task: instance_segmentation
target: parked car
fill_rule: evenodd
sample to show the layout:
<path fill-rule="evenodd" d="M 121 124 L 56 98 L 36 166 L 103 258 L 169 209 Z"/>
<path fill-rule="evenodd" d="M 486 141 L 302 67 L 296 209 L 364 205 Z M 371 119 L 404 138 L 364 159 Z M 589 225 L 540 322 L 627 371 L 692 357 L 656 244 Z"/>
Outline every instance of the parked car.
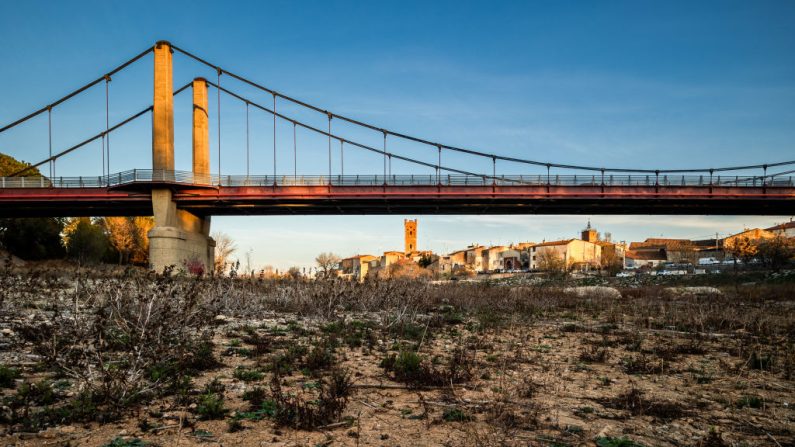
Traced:
<path fill-rule="evenodd" d="M 698 261 L 698 265 L 716 265 L 721 263 L 719 260 L 713 257 L 707 257 L 703 258 L 699 258 Z"/>

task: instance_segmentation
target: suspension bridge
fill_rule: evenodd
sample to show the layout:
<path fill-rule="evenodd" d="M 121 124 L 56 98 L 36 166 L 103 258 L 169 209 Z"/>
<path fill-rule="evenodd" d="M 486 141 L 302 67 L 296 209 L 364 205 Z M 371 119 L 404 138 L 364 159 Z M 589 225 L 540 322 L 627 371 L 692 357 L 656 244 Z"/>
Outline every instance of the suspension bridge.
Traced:
<path fill-rule="evenodd" d="M 156 225 L 149 235 L 152 266 L 157 269 L 195 259 L 211 266 L 214 243 L 209 236 L 211 215 L 425 214 L 671 214 L 790 215 L 795 213 L 795 160 L 733 166 L 679 169 L 584 166 L 515 157 L 444 144 L 371 124 L 320 107 L 279 92 L 208 61 L 169 42 L 161 41 L 87 84 L 0 129 L 1 135 L 38 116 L 48 116 L 48 157 L 0 179 L 0 217 L 55 216 L 154 215 Z M 82 141 L 62 149 L 54 148 L 52 134 L 52 111 L 93 88 L 105 88 L 105 127 Z M 115 123 L 110 122 L 108 90 L 113 77 L 152 53 L 154 62 L 153 103 Z M 151 116 L 151 165 L 120 172 L 110 172 L 110 135 L 145 116 Z M 245 173 L 222 171 L 221 95 L 245 105 Z M 252 173 L 249 143 L 249 110 L 264 112 L 273 118 L 273 171 L 266 173 Z M 192 91 L 192 170 L 175 170 L 174 97 Z M 298 175 L 299 131 L 323 138 L 327 146 L 328 170 L 314 175 Z M 58 176 L 57 162 L 101 141 L 102 175 Z M 173 59 L 176 54 L 213 70 L 215 79 L 199 77 L 174 89 Z M 377 171 L 365 174 L 345 174 L 345 162 L 368 152 L 383 160 Z M 334 128 L 337 122 L 375 135 L 380 144 L 365 143 Z M 283 103 L 321 117 L 325 125 L 312 124 L 278 108 Z M 217 156 L 215 172 L 211 172 L 210 114 L 216 114 Z M 409 142 L 429 151 L 424 160 L 401 152 L 395 141 Z M 277 146 L 277 123 L 292 127 L 292 141 Z M 453 155 L 465 155 L 479 161 L 462 168 L 446 161 Z M 293 175 L 277 172 L 277 158 L 293 161 Z M 268 100 L 258 100 L 233 88 L 237 85 L 262 93 Z M 417 172 L 392 173 L 393 161 L 417 168 Z M 522 166 L 520 173 L 503 174 L 498 165 Z M 339 157 L 339 168 L 335 168 L 332 157 Z"/>

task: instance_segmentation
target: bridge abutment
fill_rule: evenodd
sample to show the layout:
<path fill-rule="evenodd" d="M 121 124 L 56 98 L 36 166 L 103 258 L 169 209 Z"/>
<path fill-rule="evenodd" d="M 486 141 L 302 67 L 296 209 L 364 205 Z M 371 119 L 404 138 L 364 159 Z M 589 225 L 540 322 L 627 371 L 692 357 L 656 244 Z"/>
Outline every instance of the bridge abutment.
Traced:
<path fill-rule="evenodd" d="M 160 272 L 171 265 L 178 270 L 209 273 L 213 270 L 215 241 L 209 236 L 211 221 L 210 217 L 197 216 L 187 211 L 178 209 L 173 199 L 173 190 L 167 187 L 157 187 L 150 191 L 155 225 L 148 234 L 150 266 L 153 270 Z M 172 49 L 168 42 L 157 42 L 154 53 L 154 90 L 152 142 L 153 170 L 168 173 L 174 172 L 173 74 L 172 69 Z M 193 109 L 193 166 L 195 183 L 209 183 L 209 132 L 207 112 L 207 83 L 202 79 L 195 79 L 193 85 L 194 100 Z"/>

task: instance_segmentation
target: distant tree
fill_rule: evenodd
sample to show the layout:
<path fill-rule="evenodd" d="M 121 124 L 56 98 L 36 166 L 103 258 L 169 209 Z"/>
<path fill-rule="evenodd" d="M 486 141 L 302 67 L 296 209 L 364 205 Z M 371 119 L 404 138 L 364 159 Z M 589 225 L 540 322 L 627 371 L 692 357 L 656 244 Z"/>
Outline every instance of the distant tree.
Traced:
<path fill-rule="evenodd" d="M 135 234 L 130 230 L 129 219 L 126 217 L 105 217 L 102 221 L 106 231 L 109 241 L 112 246 L 118 253 L 118 263 L 121 264 L 128 261 L 135 244 Z"/>
<path fill-rule="evenodd" d="M 81 217 L 79 218 L 72 218 L 68 220 L 64 228 L 63 235 L 63 243 L 67 253 L 70 258 L 75 259 L 82 263 L 95 263 L 100 261 L 110 248 L 110 244 L 102 226 L 94 222 L 89 217 Z"/>
<path fill-rule="evenodd" d="M 737 261 L 738 259 L 747 264 L 758 255 L 758 246 L 757 241 L 755 241 L 746 236 L 737 237 L 727 240 L 724 244 L 724 250 L 732 255 L 734 259 L 734 268 L 737 269 Z"/>
<path fill-rule="evenodd" d="M 419 260 L 418 265 L 423 268 L 427 268 L 429 266 L 433 263 L 433 259 L 431 255 L 429 254 L 423 254 Z"/>
<path fill-rule="evenodd" d="M 562 274 L 566 272 L 567 268 L 564 258 L 554 250 L 544 250 L 537 253 L 538 261 L 538 265 L 540 270 L 549 272 L 553 274 Z"/>
<path fill-rule="evenodd" d="M 341 260 L 340 256 L 330 252 L 324 252 L 326 253 L 321 253 L 315 258 L 315 262 L 316 262 L 321 271 L 321 276 L 328 276 L 332 270 L 336 268 Z"/>
<path fill-rule="evenodd" d="M 215 273 L 221 275 L 225 273 L 227 267 L 231 261 L 230 257 L 237 249 L 236 245 L 232 238 L 226 234 L 221 232 L 213 232 L 212 237 L 216 242 L 215 253 L 215 258 L 214 265 Z"/>
<path fill-rule="evenodd" d="M 139 265 L 148 265 L 149 261 L 149 242 L 148 233 L 154 226 L 154 218 L 150 216 L 136 216 L 131 218 L 131 230 L 134 234 L 134 244 L 130 260 L 133 263 Z"/>
<path fill-rule="evenodd" d="M 148 264 L 148 248 L 149 244 L 148 235 L 149 230 L 153 227 L 153 217 L 106 217 L 98 220 L 104 228 L 111 245 L 118 253 L 118 261 L 120 265 L 123 262 L 131 262 L 135 264 L 144 265 Z"/>
<path fill-rule="evenodd" d="M 390 265 L 385 271 L 387 277 L 391 279 L 410 279 L 429 278 L 432 276 L 432 272 L 422 267 L 418 264 L 409 259 L 401 259 Z"/>
<path fill-rule="evenodd" d="M 302 278 L 302 274 L 299 268 L 294 266 L 289 268 L 285 275 L 288 279 L 298 280 Z"/>
<path fill-rule="evenodd" d="M 64 218 L 0 218 L 0 246 L 12 254 L 26 260 L 36 260 L 58 258 L 62 258 L 65 252 L 61 242 L 61 234 L 64 224 Z M 30 165 L 17 160 L 10 156 L 0 153 L 0 176 L 8 176 Z M 42 173 L 36 168 L 32 168 L 19 176 L 24 177 L 40 177 Z"/>
<path fill-rule="evenodd" d="M 758 246 L 758 254 L 761 261 L 765 266 L 777 272 L 795 257 L 795 240 L 787 238 L 781 235 L 778 235 L 771 239 L 767 239 L 760 242 Z"/>

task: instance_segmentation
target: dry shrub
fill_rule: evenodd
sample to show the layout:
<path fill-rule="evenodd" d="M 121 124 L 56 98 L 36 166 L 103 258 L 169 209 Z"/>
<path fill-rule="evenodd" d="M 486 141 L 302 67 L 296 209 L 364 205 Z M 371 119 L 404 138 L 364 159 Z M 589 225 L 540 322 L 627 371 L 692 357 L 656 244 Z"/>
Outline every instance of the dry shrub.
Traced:
<path fill-rule="evenodd" d="M 35 353 L 40 355 L 45 365 L 70 379 L 99 406 L 111 414 L 116 414 L 125 407 L 173 389 L 190 370 L 214 367 L 212 347 L 202 329 L 211 316 L 198 300 L 198 283 L 174 281 L 166 277 L 152 281 L 141 277 L 122 281 L 111 279 L 100 281 L 78 278 L 74 289 L 63 299 L 52 300 L 39 307 L 32 318 L 18 322 L 15 329 L 24 341 L 30 343 Z"/>
<path fill-rule="evenodd" d="M 396 354 L 391 354 L 382 360 L 381 367 L 391 374 L 391 378 L 396 381 L 405 383 L 408 387 L 419 388 L 429 386 L 442 386 L 467 382 L 472 378 L 475 361 L 474 352 L 458 347 L 453 352 L 445 365 L 439 367 L 414 351 L 404 350 Z"/>
<path fill-rule="evenodd" d="M 686 413 L 679 404 L 668 401 L 656 401 L 645 398 L 644 392 L 634 386 L 627 391 L 611 399 L 601 399 L 599 402 L 606 407 L 616 409 L 625 410 L 633 416 L 650 416 L 665 420 L 677 419 L 686 415 Z"/>
<path fill-rule="evenodd" d="M 328 378 L 321 380 L 316 394 L 310 395 L 287 393 L 282 389 L 281 380 L 278 374 L 274 374 L 271 383 L 271 393 L 274 405 L 273 418 L 277 425 L 286 426 L 299 429 L 310 429 L 336 422 L 346 408 L 352 387 L 352 383 L 349 375 L 345 370 L 334 369 Z"/>
<path fill-rule="evenodd" d="M 604 363 L 608 359 L 609 355 L 609 350 L 607 347 L 591 344 L 592 345 L 587 345 L 582 348 L 579 354 L 579 358 L 581 361 L 595 363 Z"/>
<path fill-rule="evenodd" d="M 667 369 L 670 373 L 667 363 L 664 359 L 652 359 L 644 354 L 625 356 L 621 361 L 621 366 L 625 373 L 630 374 L 663 374 Z"/>

